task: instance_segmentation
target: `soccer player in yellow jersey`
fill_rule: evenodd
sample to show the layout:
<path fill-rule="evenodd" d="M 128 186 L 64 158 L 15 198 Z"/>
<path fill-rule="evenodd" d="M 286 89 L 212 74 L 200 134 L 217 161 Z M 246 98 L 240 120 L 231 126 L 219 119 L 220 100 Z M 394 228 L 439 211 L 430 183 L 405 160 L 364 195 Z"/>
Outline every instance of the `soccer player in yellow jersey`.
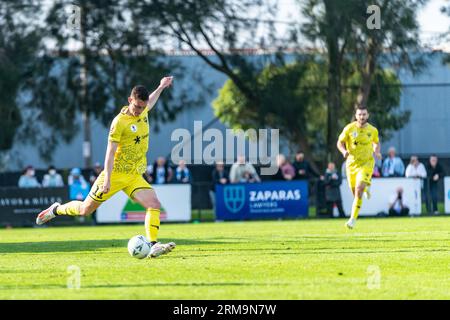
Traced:
<path fill-rule="evenodd" d="M 74 201 L 64 204 L 55 203 L 38 215 L 36 222 L 39 225 L 43 224 L 59 215 L 84 216 L 91 214 L 105 201 L 122 189 L 129 197 L 143 206 L 147 211 L 145 225 L 147 238 L 151 245 L 150 257 L 156 257 L 169 252 L 175 247 L 175 243 L 171 242 L 166 244 L 156 242 L 160 224 L 160 203 L 155 192 L 142 176 L 146 169 L 146 154 L 148 149 L 149 135 L 148 113 L 155 105 L 162 91 L 172 84 L 173 77 L 164 77 L 155 91 L 150 94 L 144 86 L 134 86 L 128 99 L 128 106 L 123 107 L 121 111 L 113 120 L 110 129 L 105 159 L 105 168 L 94 183 L 87 198 L 83 201 Z"/>
<path fill-rule="evenodd" d="M 362 197 L 365 192 L 368 199 L 370 198 L 369 187 L 371 183 L 371 179 L 374 168 L 375 162 L 374 156 L 381 160 L 380 145 L 378 131 L 375 127 L 368 123 L 369 114 L 367 108 L 363 106 L 357 106 L 355 116 L 356 120 L 346 126 L 338 138 L 337 147 L 346 160 L 346 167 L 347 179 L 351 190 L 354 196 L 354 200 L 352 206 L 351 216 L 345 225 L 350 229 L 354 228 L 362 203 Z"/>

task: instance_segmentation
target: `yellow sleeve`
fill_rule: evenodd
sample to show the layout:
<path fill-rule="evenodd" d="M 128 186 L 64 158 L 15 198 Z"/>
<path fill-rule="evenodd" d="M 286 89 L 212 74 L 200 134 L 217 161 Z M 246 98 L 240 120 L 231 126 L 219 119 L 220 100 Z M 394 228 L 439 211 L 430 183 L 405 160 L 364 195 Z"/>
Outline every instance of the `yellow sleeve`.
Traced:
<path fill-rule="evenodd" d="M 113 121 L 111 125 L 109 135 L 108 140 L 112 142 L 116 142 L 118 143 L 120 142 L 123 129 L 123 127 L 120 122 L 118 117 L 116 117 Z"/>
<path fill-rule="evenodd" d="M 375 127 L 374 130 L 372 142 L 378 144 L 379 142 L 379 136 L 378 131 Z"/>
<path fill-rule="evenodd" d="M 343 142 L 347 142 L 348 132 L 348 126 L 346 126 L 343 130 L 339 136 L 338 141 Z"/>

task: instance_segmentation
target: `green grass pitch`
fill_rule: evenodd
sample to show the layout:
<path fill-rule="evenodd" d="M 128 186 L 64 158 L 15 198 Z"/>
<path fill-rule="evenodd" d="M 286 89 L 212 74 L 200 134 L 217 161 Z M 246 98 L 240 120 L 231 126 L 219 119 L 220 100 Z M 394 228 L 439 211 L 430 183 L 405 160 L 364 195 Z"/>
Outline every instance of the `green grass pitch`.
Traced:
<path fill-rule="evenodd" d="M 0 299 L 450 299 L 450 217 L 360 219 L 354 231 L 344 229 L 344 219 L 182 224 L 163 224 L 160 233 L 161 241 L 174 240 L 178 246 L 172 254 L 151 260 L 138 260 L 130 257 L 126 248 L 128 238 L 145 232 L 142 225 L 83 227 L 58 227 L 0 230 Z M 68 288 L 67 284 L 73 281 L 75 274 L 69 265 L 80 269 L 80 289 Z"/>

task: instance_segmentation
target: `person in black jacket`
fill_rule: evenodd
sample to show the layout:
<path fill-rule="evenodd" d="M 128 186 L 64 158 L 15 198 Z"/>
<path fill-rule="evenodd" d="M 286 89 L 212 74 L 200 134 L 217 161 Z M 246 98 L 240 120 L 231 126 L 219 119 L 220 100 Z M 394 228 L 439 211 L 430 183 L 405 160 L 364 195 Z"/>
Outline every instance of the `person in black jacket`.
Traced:
<path fill-rule="evenodd" d="M 152 178 L 153 184 L 166 184 L 171 182 L 173 177 L 173 172 L 169 165 L 164 157 L 158 157 L 153 166 L 153 169 L 151 174 Z"/>
<path fill-rule="evenodd" d="M 438 209 L 437 205 L 438 197 L 438 183 L 442 180 L 445 175 L 444 171 L 442 167 L 438 162 L 438 159 L 436 155 L 431 155 L 429 162 L 426 167 L 427 174 L 427 178 L 428 190 L 426 199 L 427 207 L 429 213 L 433 212 L 438 215 Z M 429 205 L 431 201 L 432 206 Z"/>
<path fill-rule="evenodd" d="M 302 151 L 298 151 L 295 156 L 295 160 L 293 164 L 295 170 L 296 176 L 295 174 L 295 179 L 300 180 L 308 180 L 311 178 L 318 178 L 319 176 L 311 167 L 309 163 L 305 158 L 305 156 L 303 152 Z"/>
<path fill-rule="evenodd" d="M 327 169 L 324 176 L 325 192 L 325 197 L 327 204 L 327 211 L 329 216 L 332 217 L 333 215 L 333 208 L 335 204 L 338 209 L 339 213 L 339 217 L 345 217 L 345 213 L 343 208 L 340 190 L 340 186 L 342 182 L 342 178 L 336 169 L 334 162 L 329 162 Z"/>
<path fill-rule="evenodd" d="M 229 173 L 225 170 L 224 163 L 222 162 L 217 162 L 215 168 L 212 173 L 212 182 L 211 187 L 209 192 L 210 198 L 213 208 L 214 211 L 215 209 L 215 189 L 217 184 L 228 184 L 229 182 Z"/>

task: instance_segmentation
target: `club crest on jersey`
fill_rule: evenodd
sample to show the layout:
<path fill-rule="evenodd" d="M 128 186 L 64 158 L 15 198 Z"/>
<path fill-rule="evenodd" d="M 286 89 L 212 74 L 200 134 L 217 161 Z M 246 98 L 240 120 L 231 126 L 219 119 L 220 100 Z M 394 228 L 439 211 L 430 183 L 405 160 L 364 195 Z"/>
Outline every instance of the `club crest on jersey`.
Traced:
<path fill-rule="evenodd" d="M 133 126 L 132 124 L 130 128 L 131 130 L 131 131 L 135 133 L 136 131 L 137 133 L 137 126 L 133 124 Z"/>
<path fill-rule="evenodd" d="M 355 138 L 359 135 L 358 134 L 355 130 L 352 134 L 353 138 Z"/>

